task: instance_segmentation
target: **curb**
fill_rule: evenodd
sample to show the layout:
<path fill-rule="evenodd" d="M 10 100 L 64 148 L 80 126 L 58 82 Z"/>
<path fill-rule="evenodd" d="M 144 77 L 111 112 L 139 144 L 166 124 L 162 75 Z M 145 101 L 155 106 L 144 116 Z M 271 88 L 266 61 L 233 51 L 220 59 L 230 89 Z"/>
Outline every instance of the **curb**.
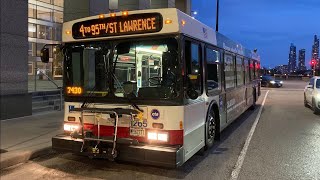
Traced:
<path fill-rule="evenodd" d="M 21 151 L 7 152 L 0 155 L 1 157 L 0 166 L 0 170 L 16 165 L 20 163 L 24 163 L 30 160 L 46 154 L 48 154 L 53 151 L 50 145 L 46 147 L 40 148 L 35 150 L 27 151 Z"/>

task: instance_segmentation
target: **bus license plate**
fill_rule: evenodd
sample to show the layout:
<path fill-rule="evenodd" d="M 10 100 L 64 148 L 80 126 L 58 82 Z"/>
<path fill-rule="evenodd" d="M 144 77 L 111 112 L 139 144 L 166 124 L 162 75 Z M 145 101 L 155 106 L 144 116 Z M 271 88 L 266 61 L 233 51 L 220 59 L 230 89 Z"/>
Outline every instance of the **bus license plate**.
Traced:
<path fill-rule="evenodd" d="M 132 128 L 131 126 L 130 131 L 130 136 L 146 137 L 145 136 L 145 129 L 141 128 Z"/>

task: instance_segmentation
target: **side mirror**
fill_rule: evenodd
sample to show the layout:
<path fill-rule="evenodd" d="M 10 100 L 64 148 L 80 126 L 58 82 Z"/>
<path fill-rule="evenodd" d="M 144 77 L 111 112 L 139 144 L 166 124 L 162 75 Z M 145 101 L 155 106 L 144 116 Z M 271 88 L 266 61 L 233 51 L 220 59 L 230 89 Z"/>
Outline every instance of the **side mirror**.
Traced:
<path fill-rule="evenodd" d="M 41 49 L 41 61 L 44 63 L 48 63 L 49 61 L 49 48 L 48 48 L 45 47 Z"/>

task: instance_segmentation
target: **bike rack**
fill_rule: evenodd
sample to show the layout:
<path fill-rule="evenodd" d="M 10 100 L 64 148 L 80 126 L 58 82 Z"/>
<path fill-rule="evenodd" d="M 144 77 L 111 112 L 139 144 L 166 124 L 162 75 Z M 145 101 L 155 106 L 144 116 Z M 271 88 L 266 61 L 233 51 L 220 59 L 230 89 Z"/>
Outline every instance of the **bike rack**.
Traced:
<path fill-rule="evenodd" d="M 134 121 L 134 115 L 137 115 L 139 112 L 137 110 L 129 109 L 113 108 L 115 109 L 109 108 L 75 108 L 70 111 L 81 112 L 81 119 L 80 117 L 82 139 L 83 141 L 82 146 L 80 152 L 83 152 L 83 149 L 86 141 L 96 141 L 98 146 L 100 141 L 103 142 L 107 142 L 112 143 L 111 158 L 112 160 L 117 157 L 116 144 L 117 146 L 117 137 L 118 129 L 119 115 L 129 115 L 131 119 L 131 121 Z M 114 134 L 112 140 L 108 140 L 100 138 L 100 118 L 96 118 L 97 113 L 98 114 L 106 114 L 113 115 L 115 116 L 114 127 Z M 98 128 L 98 134 L 97 138 L 91 138 L 85 137 L 84 126 L 84 121 L 83 123 L 85 113 L 95 114 L 94 115 L 95 120 L 95 124 L 97 124 Z"/>

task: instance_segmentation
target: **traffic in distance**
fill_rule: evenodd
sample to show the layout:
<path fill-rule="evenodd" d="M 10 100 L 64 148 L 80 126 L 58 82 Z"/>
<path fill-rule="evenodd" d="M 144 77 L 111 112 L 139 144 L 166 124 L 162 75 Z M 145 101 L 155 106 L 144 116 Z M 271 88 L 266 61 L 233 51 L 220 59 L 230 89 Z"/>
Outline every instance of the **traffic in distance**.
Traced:
<path fill-rule="evenodd" d="M 283 81 L 279 80 L 277 80 L 273 77 L 268 75 L 263 75 L 263 77 L 262 75 L 260 79 L 261 83 L 261 87 L 278 87 L 278 88 L 283 86 Z"/>
<path fill-rule="evenodd" d="M 58 151 L 66 151 L 94 158 L 117 159 L 139 163 L 170 167 L 179 167 L 198 152 L 212 147 L 215 139 L 219 139 L 220 132 L 249 108 L 253 109 L 260 95 L 260 79 L 259 75 L 260 61 L 259 55 L 254 51 L 249 50 L 198 21 L 174 8 L 150 10 L 127 11 L 84 18 L 69 22 L 63 23 L 63 44 L 54 46 L 55 50 L 63 54 L 65 95 L 64 134 L 58 135 L 52 138 L 52 148 Z M 41 52 L 41 58 L 44 63 L 49 61 L 49 49 L 51 45 L 46 45 Z"/>

